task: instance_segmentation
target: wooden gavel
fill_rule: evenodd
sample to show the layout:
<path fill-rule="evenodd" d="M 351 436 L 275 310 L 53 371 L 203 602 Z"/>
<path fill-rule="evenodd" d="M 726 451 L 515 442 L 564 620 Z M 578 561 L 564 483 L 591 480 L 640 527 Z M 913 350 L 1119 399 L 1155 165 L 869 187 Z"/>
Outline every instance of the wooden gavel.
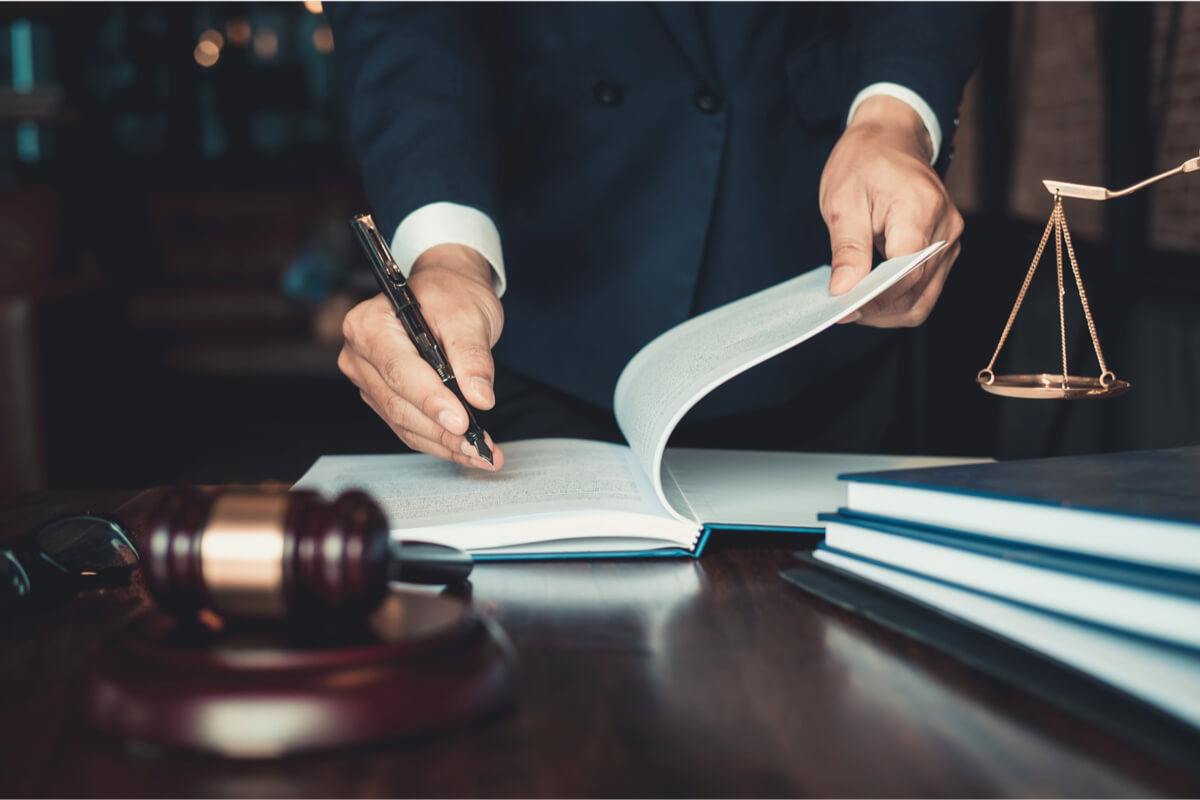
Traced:
<path fill-rule="evenodd" d="M 386 515 L 374 500 L 362 491 L 348 491 L 330 503 L 309 490 L 285 493 L 211 492 L 184 487 L 169 491 L 151 512 L 144 571 L 150 591 L 163 609 L 182 618 L 207 608 L 228 619 L 364 618 L 380 604 L 391 581 L 451 584 L 465 579 L 473 567 L 470 556 L 453 548 L 427 543 L 391 541 Z"/>
<path fill-rule="evenodd" d="M 445 546 L 391 540 L 386 515 L 368 495 L 352 490 L 329 502 L 312 492 L 274 493 L 176 489 L 165 494 L 151 511 L 142 554 L 142 570 L 152 595 L 167 614 L 144 613 L 102 644 L 88 668 L 85 711 L 93 728 L 139 743 L 240 758 L 265 758 L 351 746 L 448 729 L 511 706 L 515 693 L 513 649 L 497 625 L 474 614 L 469 602 L 448 592 L 389 590 L 389 581 L 447 583 L 465 578 L 473 566 L 468 554 Z"/>

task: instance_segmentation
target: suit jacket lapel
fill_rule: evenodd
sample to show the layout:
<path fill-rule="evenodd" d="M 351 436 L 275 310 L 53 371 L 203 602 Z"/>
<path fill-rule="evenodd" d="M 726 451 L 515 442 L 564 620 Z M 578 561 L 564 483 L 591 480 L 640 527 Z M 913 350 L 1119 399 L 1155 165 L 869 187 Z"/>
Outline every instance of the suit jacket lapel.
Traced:
<path fill-rule="evenodd" d="M 693 2 L 657 2 L 653 4 L 682 54 L 696 73 L 707 83 L 715 86 L 716 82 L 704 39 L 697 7 Z"/>

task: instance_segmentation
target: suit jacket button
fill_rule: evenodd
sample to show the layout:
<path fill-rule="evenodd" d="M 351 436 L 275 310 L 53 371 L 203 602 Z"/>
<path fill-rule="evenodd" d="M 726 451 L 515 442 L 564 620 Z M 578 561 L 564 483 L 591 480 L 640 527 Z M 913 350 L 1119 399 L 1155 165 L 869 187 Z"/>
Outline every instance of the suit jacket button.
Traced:
<path fill-rule="evenodd" d="M 694 96 L 694 101 L 698 109 L 702 112 L 708 114 L 714 114 L 721 111 L 722 105 L 720 96 L 709 86 L 702 86 L 696 92 Z"/>
<path fill-rule="evenodd" d="M 615 107 L 621 104 L 623 100 L 623 90 L 621 86 L 615 83 L 604 81 L 600 81 L 595 84 L 593 88 L 593 93 L 597 101 L 602 105 Z"/>

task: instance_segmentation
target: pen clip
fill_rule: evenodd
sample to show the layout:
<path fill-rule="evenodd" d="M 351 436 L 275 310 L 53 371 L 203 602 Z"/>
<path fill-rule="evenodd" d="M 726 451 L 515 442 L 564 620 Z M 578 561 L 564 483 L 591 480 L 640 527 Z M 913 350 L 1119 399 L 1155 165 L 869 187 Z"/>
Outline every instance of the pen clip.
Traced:
<path fill-rule="evenodd" d="M 380 234 L 371 214 L 362 214 L 353 218 L 351 223 L 364 249 L 379 271 L 393 284 L 399 288 L 404 287 L 406 282 L 386 243 Z"/>

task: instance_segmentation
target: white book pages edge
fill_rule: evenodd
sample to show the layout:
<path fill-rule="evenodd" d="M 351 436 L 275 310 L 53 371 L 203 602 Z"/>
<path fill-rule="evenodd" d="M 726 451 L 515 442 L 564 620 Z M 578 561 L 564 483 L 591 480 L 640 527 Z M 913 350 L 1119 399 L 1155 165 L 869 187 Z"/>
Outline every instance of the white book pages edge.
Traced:
<path fill-rule="evenodd" d="M 618 380 L 614 397 L 614 408 L 619 427 L 653 485 L 661 504 L 679 518 L 684 519 L 665 496 L 661 471 L 664 450 L 673 430 L 686 413 L 715 388 L 753 367 L 815 336 L 877 297 L 944 248 L 947 242 L 937 242 L 921 251 L 882 262 L 848 292 L 834 297 L 827 292 L 832 267 L 823 266 L 695 317 L 668 330 L 642 348 L 625 367 Z"/>

